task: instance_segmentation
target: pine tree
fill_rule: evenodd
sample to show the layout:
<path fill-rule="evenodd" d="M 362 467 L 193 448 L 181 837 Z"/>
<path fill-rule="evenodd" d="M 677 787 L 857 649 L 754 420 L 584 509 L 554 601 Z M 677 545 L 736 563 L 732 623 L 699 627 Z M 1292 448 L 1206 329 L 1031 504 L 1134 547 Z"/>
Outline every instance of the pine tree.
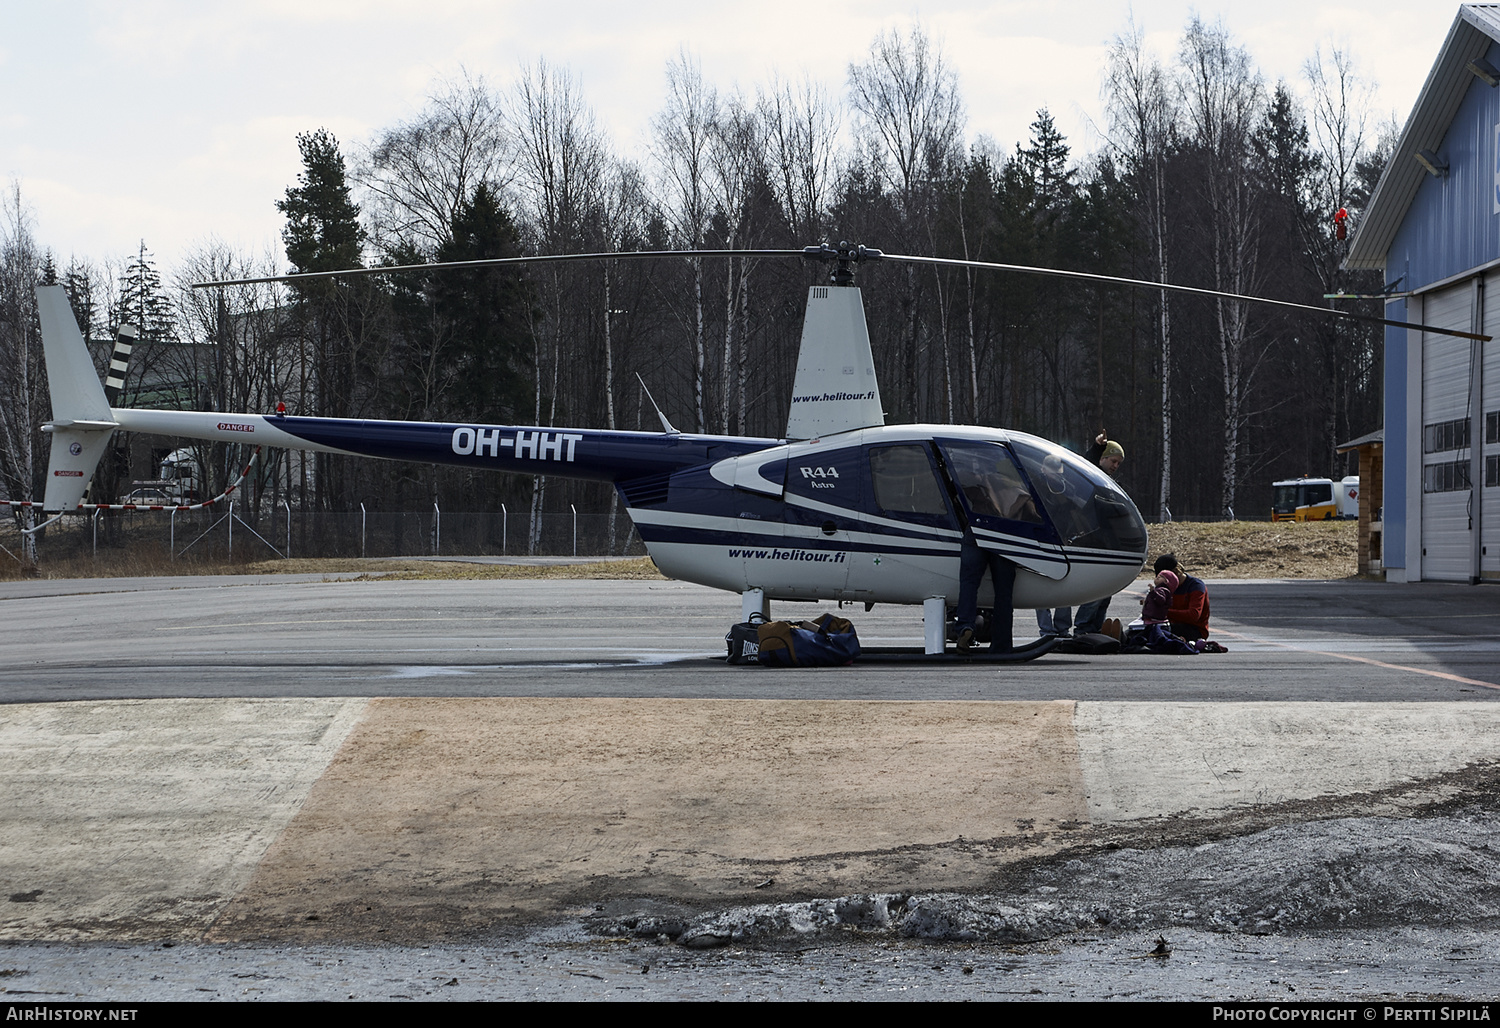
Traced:
<path fill-rule="evenodd" d="M 95 299 L 96 287 L 96 275 L 91 267 L 75 258 L 70 263 L 61 280 L 68 297 L 81 333 L 87 343 L 93 343 L 97 308 Z"/>
<path fill-rule="evenodd" d="M 1056 128 L 1054 120 L 1046 108 L 1041 108 L 1031 126 L 1031 138 L 1028 146 L 1018 149 L 1018 159 L 1034 184 L 1039 211 L 1054 211 L 1070 197 L 1075 187 L 1072 182 L 1075 171 L 1066 167 L 1070 151 L 1065 138 Z"/>
<path fill-rule="evenodd" d="M 351 200 L 344 160 L 335 137 L 324 128 L 314 132 L 298 134 L 297 140 L 304 166 L 298 177 L 298 185 L 287 189 L 285 199 L 277 202 L 277 209 L 288 218 L 283 234 L 288 259 L 296 272 L 328 271 L 360 266 L 364 234 L 358 220 L 360 208 Z"/>
<path fill-rule="evenodd" d="M 323 279 L 293 284 L 293 322 L 303 339 L 302 394 L 298 405 L 304 413 L 337 417 L 353 417 L 369 394 L 368 380 L 378 376 L 378 356 L 366 352 L 368 301 L 376 294 L 367 284 L 335 279 Z M 364 234 L 358 220 L 359 208 L 350 198 L 345 163 L 336 139 L 325 128 L 296 137 L 304 167 L 277 207 L 288 219 L 282 234 L 288 259 L 296 272 L 328 271 L 360 267 Z M 303 482 L 301 487 L 305 502 L 315 487 L 320 506 L 347 510 L 354 502 L 354 474 L 344 463 L 319 454 L 315 482 Z"/>
<path fill-rule="evenodd" d="M 454 357 L 462 370 L 455 384 L 458 410 L 478 419 L 497 421 L 513 418 L 520 410 L 527 393 L 528 382 L 523 372 L 535 312 L 529 290 L 519 272 L 508 268 L 459 270 L 439 277 L 435 291 L 437 310 L 453 325 Z M 438 261 L 463 261 L 518 256 L 519 238 L 511 218 L 486 185 L 480 183 L 470 201 L 453 218 L 451 241 L 439 250 Z"/>
<path fill-rule="evenodd" d="M 177 338 L 175 314 L 172 304 L 166 296 L 152 256 L 142 240 L 137 253 L 126 267 L 120 283 L 120 290 L 111 311 L 111 321 L 115 327 L 125 323 L 134 325 L 139 329 L 141 342 L 175 342 Z"/>

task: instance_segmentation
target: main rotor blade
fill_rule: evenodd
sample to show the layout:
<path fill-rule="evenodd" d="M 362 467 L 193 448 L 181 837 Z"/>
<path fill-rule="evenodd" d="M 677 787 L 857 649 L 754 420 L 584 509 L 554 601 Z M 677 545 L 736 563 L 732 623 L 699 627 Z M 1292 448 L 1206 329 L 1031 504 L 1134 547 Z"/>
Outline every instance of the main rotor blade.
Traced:
<path fill-rule="evenodd" d="M 956 259 L 884 253 L 879 259 L 1020 273 L 1168 291 L 1271 305 L 1328 316 L 1339 317 L 1410 330 L 1415 330 L 1486 342 L 1491 340 L 1491 336 L 1464 331 L 1382 318 L 1276 299 L 1238 294 L 1190 286 L 1178 285 L 1077 271 Z"/>
<path fill-rule="evenodd" d="M 521 264 L 673 257 L 736 256 L 805 256 L 804 250 L 770 249 L 737 249 L 733 250 L 691 250 L 614 252 L 529 256 L 450 262 L 425 263 L 397 266 L 379 266 L 250 278 L 193 283 L 192 288 L 198 289 L 224 286 L 305 281 L 341 277 L 377 275 L 406 272 L 489 267 Z"/>

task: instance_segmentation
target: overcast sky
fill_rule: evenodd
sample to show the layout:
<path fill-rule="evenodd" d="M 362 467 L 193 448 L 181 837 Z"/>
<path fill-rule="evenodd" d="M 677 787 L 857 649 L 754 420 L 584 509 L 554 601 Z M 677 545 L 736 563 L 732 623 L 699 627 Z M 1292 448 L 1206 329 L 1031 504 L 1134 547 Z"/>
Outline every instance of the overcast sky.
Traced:
<path fill-rule="evenodd" d="M 1098 148 L 1102 64 L 1107 45 L 1134 17 L 1154 51 L 1169 60 L 1191 15 L 1222 22 L 1251 53 L 1270 83 L 1281 78 L 1300 90 L 1302 65 L 1318 46 L 1341 45 L 1377 85 L 1376 112 L 1404 121 L 1456 13 L 1457 5 L 1419 6 L 1372 0 L 1360 4 L 1263 0 L 1259 3 L 1077 0 L 1073 3 L 863 0 L 858 2 L 663 0 L 633 4 L 578 0 L 548 4 L 491 0 L 241 0 L 235 4 L 154 0 L 40 3 L 0 0 L 0 176 L 18 183 L 37 238 L 65 264 L 70 254 L 93 261 L 121 258 L 144 240 L 167 272 L 193 247 L 212 239 L 282 258 L 275 204 L 299 171 L 296 133 L 326 126 L 349 151 L 381 129 L 416 114 L 435 85 L 465 69 L 503 88 L 539 57 L 572 70 L 619 152 L 640 156 L 650 116 L 663 103 L 666 61 L 684 47 L 699 59 L 708 82 L 752 93 L 776 71 L 789 78 L 808 73 L 842 98 L 849 63 L 863 59 L 875 34 L 919 19 L 956 69 L 967 106 L 969 139 L 985 133 L 1007 149 L 1025 137 L 1037 108 L 1047 106 L 1078 156 Z"/>

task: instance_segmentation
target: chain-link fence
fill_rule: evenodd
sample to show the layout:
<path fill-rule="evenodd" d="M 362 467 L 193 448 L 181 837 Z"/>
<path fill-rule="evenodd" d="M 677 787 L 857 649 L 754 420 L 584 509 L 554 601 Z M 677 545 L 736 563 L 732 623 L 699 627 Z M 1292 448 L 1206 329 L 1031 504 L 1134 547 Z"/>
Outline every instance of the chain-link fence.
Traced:
<path fill-rule="evenodd" d="M 609 513 L 552 513 L 539 515 L 534 526 L 529 512 L 304 512 L 281 510 L 255 518 L 219 511 L 104 512 L 67 517 L 36 534 L 39 559 L 56 560 L 129 551 L 200 561 L 248 561 L 277 558 L 378 557 L 457 555 L 641 556 L 646 551 L 623 509 L 615 515 L 612 533 Z M 20 553 L 20 539 L 14 519 L 6 519 L 0 542 L 12 554 Z"/>

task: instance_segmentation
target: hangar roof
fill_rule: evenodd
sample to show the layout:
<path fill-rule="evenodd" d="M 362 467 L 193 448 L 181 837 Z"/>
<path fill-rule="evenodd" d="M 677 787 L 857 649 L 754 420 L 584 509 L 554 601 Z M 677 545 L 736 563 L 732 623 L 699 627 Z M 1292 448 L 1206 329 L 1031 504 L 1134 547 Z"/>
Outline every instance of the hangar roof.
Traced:
<path fill-rule="evenodd" d="M 1438 150 L 1468 89 L 1476 79 L 1466 65 L 1484 54 L 1493 42 L 1500 41 L 1500 4 L 1463 4 L 1459 11 L 1410 115 L 1392 157 L 1384 171 L 1352 241 L 1344 266 L 1351 269 L 1383 269 L 1387 254 L 1427 172 L 1412 156 L 1423 149 Z"/>

